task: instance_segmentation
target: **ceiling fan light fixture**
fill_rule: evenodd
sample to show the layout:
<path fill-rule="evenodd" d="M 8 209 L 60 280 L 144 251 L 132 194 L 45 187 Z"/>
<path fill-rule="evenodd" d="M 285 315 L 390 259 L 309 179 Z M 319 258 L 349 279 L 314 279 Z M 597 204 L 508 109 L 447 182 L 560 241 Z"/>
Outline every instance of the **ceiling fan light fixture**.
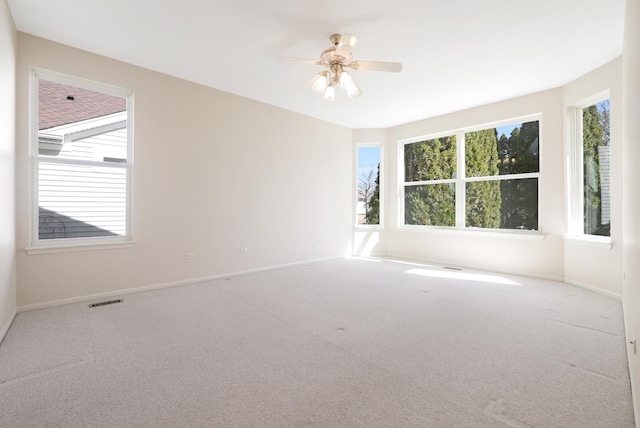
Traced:
<path fill-rule="evenodd" d="M 328 79 L 327 78 L 327 72 L 321 72 L 316 75 L 316 76 L 312 84 L 312 88 L 316 93 L 320 94 L 324 93 L 327 88 Z"/>
<path fill-rule="evenodd" d="M 335 90 L 334 86 L 331 84 L 329 84 L 326 89 L 324 93 L 324 99 L 327 101 L 336 101 Z"/>
<path fill-rule="evenodd" d="M 343 70 L 340 74 L 340 84 L 341 88 L 345 90 L 345 91 L 350 87 L 355 84 L 353 80 L 353 79 L 348 72 L 344 71 Z"/>
<path fill-rule="evenodd" d="M 362 93 L 361 89 L 354 83 L 353 85 L 346 89 L 347 96 L 350 98 L 354 98 L 360 96 Z"/>
<path fill-rule="evenodd" d="M 353 98 L 358 96 L 362 94 L 362 92 L 358 86 L 355 83 L 353 79 L 347 71 L 343 71 L 340 75 L 340 85 L 342 89 L 346 91 L 348 98 Z"/>

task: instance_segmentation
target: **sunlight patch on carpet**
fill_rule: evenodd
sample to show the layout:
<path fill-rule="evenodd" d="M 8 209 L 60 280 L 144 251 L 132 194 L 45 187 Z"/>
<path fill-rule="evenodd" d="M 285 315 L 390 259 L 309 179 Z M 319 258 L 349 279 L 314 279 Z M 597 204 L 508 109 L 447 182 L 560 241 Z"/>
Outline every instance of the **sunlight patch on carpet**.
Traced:
<path fill-rule="evenodd" d="M 441 271 L 422 269 L 411 269 L 405 272 L 407 273 L 430 277 L 449 279 L 465 280 L 504 285 L 521 286 L 521 284 L 507 278 L 501 276 L 475 273 L 454 272 L 448 271 L 447 272 Z"/>

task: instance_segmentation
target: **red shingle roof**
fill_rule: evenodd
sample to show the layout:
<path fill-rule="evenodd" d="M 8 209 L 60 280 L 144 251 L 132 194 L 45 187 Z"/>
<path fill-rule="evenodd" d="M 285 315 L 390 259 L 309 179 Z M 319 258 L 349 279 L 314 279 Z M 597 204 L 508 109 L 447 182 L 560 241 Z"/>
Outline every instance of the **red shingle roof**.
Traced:
<path fill-rule="evenodd" d="M 39 130 L 47 129 L 53 127 L 124 111 L 126 111 L 126 98 L 110 95 L 39 79 Z"/>

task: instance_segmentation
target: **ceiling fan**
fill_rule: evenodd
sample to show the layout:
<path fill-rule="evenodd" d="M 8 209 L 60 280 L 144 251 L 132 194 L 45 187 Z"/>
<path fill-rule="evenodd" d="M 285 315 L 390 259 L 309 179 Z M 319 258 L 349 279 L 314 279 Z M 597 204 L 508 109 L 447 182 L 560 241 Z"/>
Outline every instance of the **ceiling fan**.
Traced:
<path fill-rule="evenodd" d="M 277 57 L 278 60 L 293 61 L 321 65 L 327 69 L 318 73 L 298 88 L 299 91 L 310 86 L 316 93 L 324 94 L 324 100 L 336 101 L 335 87 L 340 86 L 346 93 L 349 98 L 360 96 L 363 91 L 356 85 L 351 76 L 345 69 L 350 68 L 354 70 L 395 72 L 402 71 L 402 64 L 397 62 L 367 61 L 353 61 L 352 50 L 358 39 L 353 34 L 334 34 L 329 37 L 333 46 L 323 51 L 319 60 L 289 57 Z"/>

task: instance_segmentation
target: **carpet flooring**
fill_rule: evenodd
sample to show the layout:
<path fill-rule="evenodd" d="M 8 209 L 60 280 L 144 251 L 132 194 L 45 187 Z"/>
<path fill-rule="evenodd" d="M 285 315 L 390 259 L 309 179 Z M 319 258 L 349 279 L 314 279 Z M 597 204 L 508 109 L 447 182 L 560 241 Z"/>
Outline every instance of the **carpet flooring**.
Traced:
<path fill-rule="evenodd" d="M 121 296 L 124 302 L 91 308 L 87 302 L 19 313 L 0 347 L 0 427 L 517 427 L 634 427 L 633 414 L 620 301 L 552 281 L 386 260 L 362 259 L 339 259 Z"/>

